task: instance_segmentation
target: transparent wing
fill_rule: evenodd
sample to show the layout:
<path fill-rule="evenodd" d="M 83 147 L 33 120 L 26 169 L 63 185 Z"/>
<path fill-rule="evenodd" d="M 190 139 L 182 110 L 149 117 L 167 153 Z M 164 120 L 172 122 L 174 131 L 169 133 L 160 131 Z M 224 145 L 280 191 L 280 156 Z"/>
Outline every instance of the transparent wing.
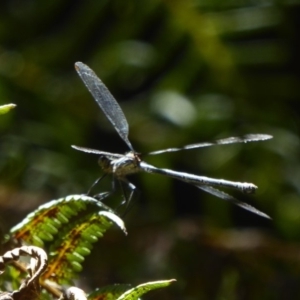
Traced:
<path fill-rule="evenodd" d="M 224 192 L 210 186 L 203 186 L 198 185 L 197 187 L 200 189 L 217 197 L 235 204 L 236 205 L 242 208 L 260 216 L 265 218 L 272 219 L 268 215 L 264 213 L 250 205 L 237 199 L 230 195 Z"/>
<path fill-rule="evenodd" d="M 231 137 L 217 140 L 209 142 L 205 142 L 194 144 L 192 144 L 177 148 L 171 148 L 155 151 L 148 153 L 150 155 L 155 155 L 163 153 L 180 151 L 200 148 L 212 146 L 217 145 L 223 145 L 237 143 L 243 143 L 261 141 L 267 140 L 272 138 L 272 136 L 271 135 L 263 134 L 250 134 L 240 137 Z"/>
<path fill-rule="evenodd" d="M 121 154 L 107 152 L 94 149 L 72 145 L 72 148 L 82 152 L 94 154 L 101 155 L 103 155 L 110 158 L 115 159 L 120 158 L 125 156 Z"/>
<path fill-rule="evenodd" d="M 81 62 L 75 62 L 75 68 L 80 77 L 104 113 L 108 119 L 114 127 L 120 136 L 125 142 L 133 152 L 133 148 L 128 138 L 129 130 L 127 121 L 125 116 L 121 108 L 115 99 L 101 80 L 97 76 L 91 68 Z"/>

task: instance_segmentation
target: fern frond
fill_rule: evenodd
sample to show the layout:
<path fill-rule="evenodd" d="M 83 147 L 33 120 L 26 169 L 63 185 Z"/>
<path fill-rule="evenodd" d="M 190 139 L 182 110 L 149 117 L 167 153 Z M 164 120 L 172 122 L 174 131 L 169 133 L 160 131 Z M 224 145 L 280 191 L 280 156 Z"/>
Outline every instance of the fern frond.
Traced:
<path fill-rule="evenodd" d="M 0 274 L 2 274 L 5 266 L 5 264 L 18 260 L 21 256 L 27 255 L 32 257 L 32 258 L 36 259 L 36 263 L 31 263 L 27 268 L 27 269 L 30 274 L 30 278 L 27 283 L 28 285 L 32 282 L 36 280 L 46 269 L 47 265 L 47 255 L 44 250 L 38 247 L 30 246 L 24 246 L 22 247 L 13 249 L 13 250 L 7 252 L 2 256 L 0 256 Z"/>
<path fill-rule="evenodd" d="M 83 211 L 86 210 L 88 205 L 93 205 L 99 209 L 112 211 L 101 202 L 91 197 L 83 195 L 72 195 L 52 201 L 42 205 L 37 209 L 31 213 L 20 223 L 11 229 L 11 236 L 15 239 L 24 241 L 28 244 L 43 247 L 45 241 L 51 241 L 63 225 L 69 222 L 71 218 Z M 107 197 L 107 193 L 103 193 L 103 197 Z"/>
<path fill-rule="evenodd" d="M 105 231 L 114 223 L 120 227 L 126 233 L 123 221 L 118 217 L 110 212 L 102 211 L 84 216 L 79 220 L 77 220 L 76 224 L 70 224 L 67 229 L 60 233 L 55 242 L 51 246 L 48 267 L 42 278 L 45 279 L 50 279 L 60 283 L 68 283 L 75 277 L 77 272 L 81 271 L 82 267 L 81 263 L 84 261 L 84 257 L 90 253 L 92 248 L 92 244 L 102 237 Z"/>

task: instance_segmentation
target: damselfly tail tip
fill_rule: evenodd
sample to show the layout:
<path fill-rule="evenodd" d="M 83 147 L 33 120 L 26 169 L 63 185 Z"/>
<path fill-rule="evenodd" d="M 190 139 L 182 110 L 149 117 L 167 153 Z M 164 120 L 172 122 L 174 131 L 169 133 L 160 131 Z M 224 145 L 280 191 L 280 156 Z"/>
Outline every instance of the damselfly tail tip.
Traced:
<path fill-rule="evenodd" d="M 258 187 L 255 185 L 251 183 L 244 183 L 243 187 L 242 188 L 243 193 L 248 194 L 254 194 L 256 190 Z"/>

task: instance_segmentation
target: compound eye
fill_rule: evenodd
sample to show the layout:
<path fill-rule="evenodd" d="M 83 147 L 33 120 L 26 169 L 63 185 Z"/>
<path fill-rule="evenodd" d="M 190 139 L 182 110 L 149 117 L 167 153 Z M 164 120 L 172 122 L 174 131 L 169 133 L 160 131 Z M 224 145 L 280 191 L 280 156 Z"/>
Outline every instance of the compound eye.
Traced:
<path fill-rule="evenodd" d="M 98 164 L 103 168 L 105 168 L 109 166 L 110 164 L 110 160 L 105 156 L 100 156 L 98 160 Z"/>

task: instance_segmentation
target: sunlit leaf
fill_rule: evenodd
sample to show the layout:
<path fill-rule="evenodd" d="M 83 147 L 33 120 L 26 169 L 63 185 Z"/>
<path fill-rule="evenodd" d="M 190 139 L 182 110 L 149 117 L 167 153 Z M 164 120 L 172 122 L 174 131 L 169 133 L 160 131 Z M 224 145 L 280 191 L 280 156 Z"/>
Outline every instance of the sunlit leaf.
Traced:
<path fill-rule="evenodd" d="M 17 106 L 14 104 L 7 104 L 5 105 L 1 105 L 0 108 L 0 114 L 5 114 Z"/>
<path fill-rule="evenodd" d="M 119 297 L 118 300 L 136 300 L 140 298 L 143 295 L 149 292 L 156 289 L 165 287 L 176 281 L 175 279 L 170 279 L 172 280 L 167 280 L 151 282 L 145 283 L 138 286 L 129 290 Z"/>
<path fill-rule="evenodd" d="M 50 241 L 54 239 L 54 236 L 58 234 L 61 227 L 65 224 L 69 223 L 71 218 L 83 211 L 86 210 L 88 205 L 93 206 L 98 210 L 103 209 L 107 210 L 108 208 L 99 201 L 93 198 L 83 195 L 70 195 L 70 196 L 56 200 L 54 200 L 42 205 L 36 210 L 28 215 L 23 221 L 11 229 L 11 233 L 12 237 L 18 240 L 22 240 L 31 245 L 34 245 L 42 247 L 45 241 Z"/>

